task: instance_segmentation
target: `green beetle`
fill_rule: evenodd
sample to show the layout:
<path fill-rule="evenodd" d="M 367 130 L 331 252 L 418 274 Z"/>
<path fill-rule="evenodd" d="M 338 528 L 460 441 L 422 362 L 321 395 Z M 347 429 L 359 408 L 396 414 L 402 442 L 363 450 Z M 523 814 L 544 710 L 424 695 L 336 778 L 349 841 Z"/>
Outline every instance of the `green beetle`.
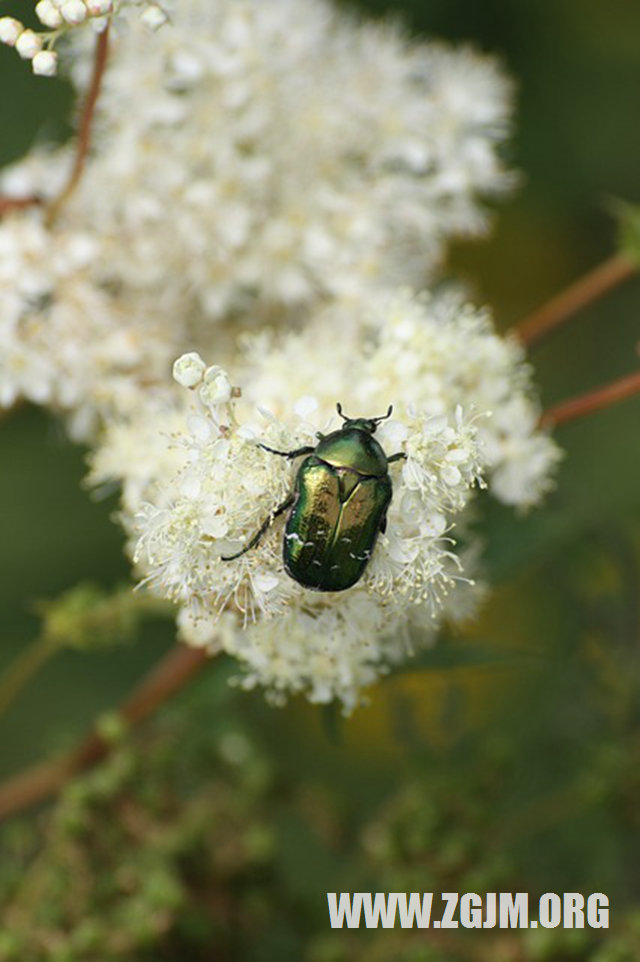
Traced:
<path fill-rule="evenodd" d="M 387 465 L 407 456 L 401 452 L 388 457 L 373 436 L 379 423 L 392 415 L 392 405 L 384 417 L 351 419 L 344 415 L 339 402 L 336 409 L 345 422 L 341 428 L 327 435 L 318 434 L 319 444 L 285 452 L 260 445 L 266 451 L 290 459 L 306 456 L 298 471 L 293 492 L 273 512 L 246 546 L 234 555 L 223 557 L 223 561 L 233 560 L 256 546 L 274 519 L 291 508 L 286 524 L 283 545 L 284 568 L 291 577 L 305 587 L 321 591 L 340 591 L 352 587 L 361 577 L 369 561 L 379 532 L 385 532 L 387 510 L 393 494 Z"/>

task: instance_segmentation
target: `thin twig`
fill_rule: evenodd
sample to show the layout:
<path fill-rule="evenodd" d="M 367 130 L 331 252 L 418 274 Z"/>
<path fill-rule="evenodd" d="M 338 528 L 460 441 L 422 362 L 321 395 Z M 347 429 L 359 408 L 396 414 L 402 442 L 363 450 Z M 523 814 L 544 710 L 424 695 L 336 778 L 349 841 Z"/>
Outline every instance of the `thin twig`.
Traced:
<path fill-rule="evenodd" d="M 512 330 L 526 346 L 530 346 L 537 342 L 561 325 L 577 312 L 597 300 L 635 274 L 638 268 L 636 263 L 622 253 L 617 253 L 589 272 L 535 311 L 513 326 Z"/>
<path fill-rule="evenodd" d="M 109 24 L 106 28 L 96 37 L 92 77 L 81 114 L 77 137 L 76 149 L 73 166 L 68 179 L 66 183 L 58 195 L 51 200 L 47 211 L 47 225 L 51 226 L 76 187 L 82 175 L 90 147 L 94 115 L 101 87 L 108 56 L 109 37 Z"/>
<path fill-rule="evenodd" d="M 93 71 L 90 85 L 80 118 L 74 161 L 68 180 L 58 195 L 49 202 L 47 213 L 47 224 L 51 227 L 63 206 L 75 189 L 83 173 L 87 155 L 90 148 L 93 119 L 108 55 L 108 39 L 109 25 L 97 36 L 94 57 Z M 22 197 L 0 197 L 0 218 L 10 212 L 44 204 L 41 195 L 33 194 Z"/>
<path fill-rule="evenodd" d="M 640 392 L 640 371 L 602 387 L 559 404 L 549 409 L 543 413 L 540 422 L 540 427 L 555 427 L 609 406 Z"/>
<path fill-rule="evenodd" d="M 43 202 L 42 197 L 34 194 L 22 197 L 0 196 L 0 218 L 13 211 L 20 210 L 35 206 L 40 206 Z"/>
<path fill-rule="evenodd" d="M 34 766 L 0 784 L 0 820 L 47 798 L 62 788 L 71 777 L 95 763 L 108 754 L 112 743 L 95 729 L 74 748 L 62 755 Z M 134 690 L 118 711 L 118 718 L 128 726 L 134 727 L 152 714 L 198 674 L 209 660 L 206 652 L 180 644 L 171 649 L 157 664 Z"/>

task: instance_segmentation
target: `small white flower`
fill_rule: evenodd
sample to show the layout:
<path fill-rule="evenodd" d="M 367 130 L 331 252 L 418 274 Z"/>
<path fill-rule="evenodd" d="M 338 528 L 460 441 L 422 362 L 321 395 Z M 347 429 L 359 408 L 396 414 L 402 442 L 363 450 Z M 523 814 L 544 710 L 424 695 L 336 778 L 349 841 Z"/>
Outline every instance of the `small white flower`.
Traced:
<path fill-rule="evenodd" d="M 201 399 L 206 405 L 213 406 L 225 403 L 229 401 L 232 395 L 232 387 L 226 372 L 218 366 L 211 366 L 204 372 L 203 383 L 199 393 Z"/>
<path fill-rule="evenodd" d="M 293 412 L 304 420 L 318 410 L 318 401 L 314 396 L 306 395 L 297 400 L 293 405 Z"/>
<path fill-rule="evenodd" d="M 60 9 L 63 18 L 69 25 L 78 25 L 86 20 L 89 12 L 83 0 L 65 0 Z"/>
<path fill-rule="evenodd" d="M 53 51 L 41 51 L 34 56 L 32 63 L 32 67 L 34 74 L 48 77 L 55 76 L 57 72 L 57 54 Z"/>
<path fill-rule="evenodd" d="M 24 25 L 18 20 L 12 17 L 5 16 L 0 18 L 0 42 L 13 47 L 24 30 Z"/>
<path fill-rule="evenodd" d="M 92 31 L 96 34 L 100 34 L 104 32 L 109 25 L 109 17 L 105 16 L 100 16 L 98 17 L 94 17 L 90 20 L 90 24 Z"/>
<path fill-rule="evenodd" d="M 92 17 L 102 17 L 111 13 L 113 9 L 113 0 L 86 0 L 86 6 Z"/>
<path fill-rule="evenodd" d="M 206 369 L 206 364 L 197 352 L 190 352 L 182 355 L 174 362 L 173 369 L 173 376 L 176 382 L 184 387 L 192 388 L 200 384 Z"/>
<path fill-rule="evenodd" d="M 63 18 L 59 8 L 50 0 L 40 0 L 35 9 L 35 13 L 44 25 L 52 29 L 60 27 L 63 22 Z"/>
<path fill-rule="evenodd" d="M 19 36 L 15 42 L 15 48 L 22 59 L 32 59 L 35 55 L 41 51 L 43 43 L 42 38 L 31 29 L 25 29 Z"/>
<path fill-rule="evenodd" d="M 151 30 L 157 30 L 166 23 L 168 18 L 167 15 L 162 8 L 155 4 L 149 4 L 141 15 L 141 21 Z"/>

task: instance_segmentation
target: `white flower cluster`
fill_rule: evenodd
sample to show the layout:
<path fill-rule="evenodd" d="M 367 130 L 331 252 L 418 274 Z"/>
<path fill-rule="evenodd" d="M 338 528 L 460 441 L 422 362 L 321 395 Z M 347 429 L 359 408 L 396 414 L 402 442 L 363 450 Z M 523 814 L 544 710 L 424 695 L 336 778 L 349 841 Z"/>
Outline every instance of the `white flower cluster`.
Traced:
<path fill-rule="evenodd" d="M 71 434 L 82 439 L 94 434 L 99 418 L 130 409 L 136 404 L 144 384 L 144 374 L 166 364 L 165 334 L 153 314 L 140 314 L 108 286 L 108 264 L 98 236 L 88 230 L 58 231 L 53 245 L 38 210 L 8 215 L 0 225 L 0 312 L 0 406 L 9 406 L 21 398 L 68 413 Z"/>
<path fill-rule="evenodd" d="M 39 0 L 35 7 L 35 14 L 47 31 L 36 31 L 25 27 L 21 20 L 8 16 L 0 17 L 0 42 L 15 48 L 20 58 L 31 61 L 33 74 L 49 77 L 56 76 L 58 67 L 58 54 L 53 48 L 60 37 L 66 35 L 72 29 L 89 22 L 95 34 L 104 32 L 111 18 L 121 9 L 132 5 L 144 7 L 140 19 L 148 28 L 157 29 L 166 22 L 167 16 L 163 9 L 155 3 L 142 3 L 138 0 Z"/>
<path fill-rule="evenodd" d="M 316 702 L 338 697 L 349 710 L 358 700 L 361 687 L 411 649 L 410 640 L 420 625 L 422 643 L 430 638 L 442 617 L 443 603 L 455 614 L 458 594 L 466 614 L 469 609 L 469 571 L 455 550 L 454 534 L 464 525 L 465 509 L 483 474 L 490 490 L 503 500 L 525 506 L 537 501 L 559 454 L 549 437 L 536 431 L 537 407 L 531 397 L 530 376 L 515 343 L 504 341 L 493 332 L 488 317 L 452 294 L 435 298 L 402 294 L 359 304 L 360 318 L 352 301 L 331 305 L 316 324 L 299 333 L 249 336 L 236 356 L 233 379 L 220 367 L 207 367 L 196 353 L 178 359 L 173 376 L 192 394 L 143 413 L 110 429 L 93 465 L 93 481 L 123 478 L 125 519 L 141 574 L 150 589 L 179 603 L 182 635 L 193 644 L 221 644 L 245 664 L 245 685 L 262 684 L 276 694 L 303 690 Z M 315 592 L 302 587 L 285 572 L 282 559 L 283 522 L 277 519 L 256 546 L 232 561 L 221 560 L 241 550 L 291 492 L 299 464 L 266 452 L 259 444 L 285 451 L 316 444 L 316 433 L 337 429 L 336 401 L 352 416 L 374 417 L 394 403 L 393 419 L 380 424 L 375 435 L 388 455 L 403 451 L 407 459 L 389 466 L 394 490 L 386 527 L 361 580 L 345 593 Z M 505 404 L 511 416 L 495 417 Z"/>
<path fill-rule="evenodd" d="M 439 260 L 447 237 L 482 233 L 486 219 L 477 197 L 499 195 L 513 183 L 513 175 L 503 169 L 497 148 L 507 132 L 511 90 L 493 61 L 467 50 L 452 51 L 441 45 L 411 42 L 388 26 L 352 23 L 320 0 L 182 0 L 170 24 L 141 55 L 140 27 L 134 23 L 119 43 L 105 81 L 99 150 L 72 210 L 100 225 L 100 231 L 119 237 L 123 257 L 117 267 L 121 281 L 132 286 L 180 283 L 189 313 L 203 323 L 251 314 L 255 323 L 283 316 L 304 317 L 319 299 L 360 290 L 363 283 L 423 283 L 427 269 Z"/>
<path fill-rule="evenodd" d="M 405 283 L 417 289 L 434 280 L 449 237 L 482 233 L 486 219 L 479 198 L 502 193 L 514 180 L 498 158 L 510 115 L 510 89 L 493 62 L 477 54 L 409 40 L 389 25 L 356 23 L 319 0 L 183 0 L 168 9 L 172 23 L 150 42 L 143 25 L 159 26 L 164 12 L 151 4 L 114 39 L 93 141 L 82 179 L 51 225 L 46 219 L 46 199 L 56 197 L 71 162 L 68 149 L 35 153 L 0 178 L 0 193 L 44 197 L 43 207 L 13 213 L 0 224 L 0 405 L 24 397 L 66 412 L 73 434 L 93 443 L 91 481 L 123 485 L 123 520 L 141 577 L 149 589 L 178 603 L 180 632 L 192 645 L 221 646 L 243 662 L 243 685 L 264 684 L 276 699 L 301 691 L 320 703 L 338 697 L 349 710 L 360 700 L 362 688 L 419 644 L 428 644 L 443 617 L 457 618 L 473 609 L 475 541 L 457 546 L 475 489 L 486 484 L 499 499 L 524 508 L 540 500 L 559 452 L 537 426 L 539 414 L 520 346 L 496 337 L 489 319 L 454 293 L 431 297 L 398 291 Z M 389 466 L 393 492 L 387 524 L 359 581 L 343 592 L 309 591 L 288 574 L 282 560 L 283 517 L 266 526 L 261 540 L 236 558 L 291 492 L 299 464 L 263 450 L 316 446 L 316 434 L 337 428 L 336 402 L 351 416 L 378 417 L 393 403 L 394 415 L 375 431 L 385 453 L 405 455 Z M 38 16 L 56 35 L 77 20 L 100 19 L 142 5 L 115 1 L 105 14 L 88 0 L 41 0 Z M 78 36 L 75 80 L 83 88 L 90 61 L 82 30 Z M 0 39 L 18 44 L 17 28 L 2 19 Z"/>
<path fill-rule="evenodd" d="M 165 381 L 172 359 L 189 344 L 206 351 L 232 344 L 240 329 L 267 323 L 313 323 L 313 313 L 328 300 L 403 281 L 419 288 L 450 235 L 479 233 L 486 221 L 477 197 L 501 192 L 512 182 L 497 156 L 510 113 L 510 89 L 492 61 L 470 51 L 408 41 L 389 26 L 351 23 L 320 0 L 184 0 L 172 14 L 171 24 L 150 41 L 136 16 L 113 44 L 100 101 L 95 147 L 78 188 L 52 227 L 39 210 L 15 214 L 0 225 L 0 244 L 11 251 L 6 277 L 12 295 L 0 305 L 2 395 L 36 397 L 74 409 L 76 425 L 96 425 L 95 412 L 108 419 L 111 409 L 121 410 L 125 368 L 130 383 L 141 386 L 140 368 L 128 347 L 147 344 L 143 388 Z M 33 154 L 0 178 L 0 192 L 10 196 L 53 196 L 72 159 L 67 150 Z M 63 255 L 80 238 L 91 237 L 92 257 L 77 267 Z M 36 300 L 30 295 L 34 245 L 40 249 L 36 272 L 48 298 Z M 29 388 L 30 371 L 40 368 L 44 357 L 51 387 Z M 89 47 L 75 65 L 79 85 L 86 82 Z M 105 348 L 105 341 L 125 345 L 121 359 Z M 77 365 L 66 363 L 74 352 L 83 358 Z"/>

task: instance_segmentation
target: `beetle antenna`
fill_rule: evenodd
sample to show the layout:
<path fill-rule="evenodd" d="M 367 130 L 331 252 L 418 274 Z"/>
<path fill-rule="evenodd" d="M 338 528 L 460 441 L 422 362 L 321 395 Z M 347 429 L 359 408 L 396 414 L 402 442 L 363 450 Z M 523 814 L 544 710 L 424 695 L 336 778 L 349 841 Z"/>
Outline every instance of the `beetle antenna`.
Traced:
<path fill-rule="evenodd" d="M 389 407 L 386 414 L 383 416 L 373 419 L 376 423 L 380 423 L 382 421 L 387 419 L 391 416 L 393 409 L 393 405 L 389 405 Z"/>
<path fill-rule="evenodd" d="M 340 402 L 338 402 L 336 406 L 337 412 L 341 418 L 345 421 L 349 420 L 349 418 L 345 415 L 344 415 L 342 410 L 342 406 Z"/>

